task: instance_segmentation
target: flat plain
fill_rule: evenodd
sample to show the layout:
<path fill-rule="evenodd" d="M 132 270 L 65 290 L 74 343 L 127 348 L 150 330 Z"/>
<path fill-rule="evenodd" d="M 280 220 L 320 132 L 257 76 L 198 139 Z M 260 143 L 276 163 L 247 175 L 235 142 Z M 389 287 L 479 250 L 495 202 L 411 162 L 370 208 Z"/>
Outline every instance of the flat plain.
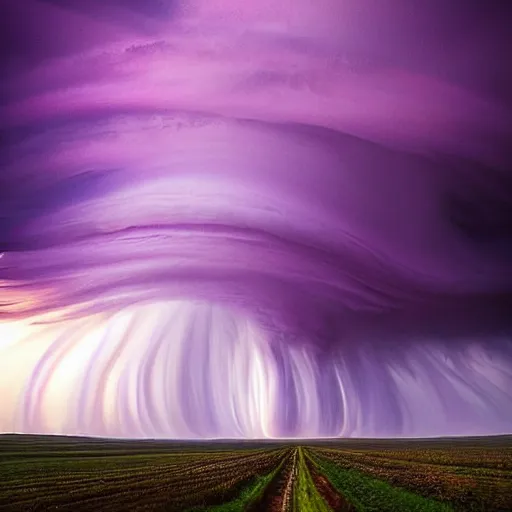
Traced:
<path fill-rule="evenodd" d="M 5 434 L 0 436 L 0 511 L 143 511 L 216 512 L 249 511 L 291 512 L 370 511 L 380 512 L 439 511 L 512 511 L 512 436 L 388 440 L 368 439 L 347 439 L 276 441 L 237 441 L 183 442 L 150 440 L 134 441 L 91 438 Z"/>

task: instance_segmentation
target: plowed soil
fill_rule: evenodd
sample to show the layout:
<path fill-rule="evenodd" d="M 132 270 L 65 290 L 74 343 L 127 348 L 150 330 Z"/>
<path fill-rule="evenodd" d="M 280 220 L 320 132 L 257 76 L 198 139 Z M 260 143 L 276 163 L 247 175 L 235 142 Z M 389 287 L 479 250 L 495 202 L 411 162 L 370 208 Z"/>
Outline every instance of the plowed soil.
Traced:
<path fill-rule="evenodd" d="M 297 470 L 296 463 L 296 452 L 294 452 L 266 488 L 260 500 L 248 508 L 248 512 L 292 512 L 292 501 L 293 485 Z"/>
<path fill-rule="evenodd" d="M 355 507 L 348 502 L 332 485 L 326 477 L 316 470 L 313 464 L 309 461 L 307 461 L 307 465 L 315 485 L 319 493 L 329 506 L 333 512 L 355 512 Z"/>

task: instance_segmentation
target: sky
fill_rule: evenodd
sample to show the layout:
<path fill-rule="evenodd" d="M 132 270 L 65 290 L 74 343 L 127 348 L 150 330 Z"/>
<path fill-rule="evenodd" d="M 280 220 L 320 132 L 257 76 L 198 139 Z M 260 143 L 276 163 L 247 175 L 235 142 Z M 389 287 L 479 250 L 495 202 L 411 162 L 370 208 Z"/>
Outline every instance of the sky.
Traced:
<path fill-rule="evenodd" d="M 88 0 L 3 0 L 0 15 L 7 27 L 0 35 L 0 431 L 141 438 L 407 437 L 512 433 L 512 69 L 508 57 L 512 9 L 506 2 L 377 0 Z"/>

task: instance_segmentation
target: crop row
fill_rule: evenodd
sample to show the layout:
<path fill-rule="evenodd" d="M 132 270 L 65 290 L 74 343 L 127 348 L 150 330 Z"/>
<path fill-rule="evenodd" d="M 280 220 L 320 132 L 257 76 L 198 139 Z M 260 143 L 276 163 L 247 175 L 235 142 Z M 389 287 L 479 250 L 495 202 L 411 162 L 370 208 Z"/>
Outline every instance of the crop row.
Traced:
<path fill-rule="evenodd" d="M 319 457 L 316 453 L 306 450 L 306 457 L 315 470 L 327 478 L 330 484 L 339 494 L 343 498 L 343 502 L 337 506 L 343 510 L 363 510 L 367 512 L 452 512 L 453 508 L 449 505 L 420 495 L 390 484 L 386 482 L 363 473 L 363 472 L 341 466 L 325 458 Z"/>
<path fill-rule="evenodd" d="M 494 449 L 480 448 L 468 449 L 428 449 L 388 450 L 382 451 L 342 450 L 346 452 L 354 452 L 374 457 L 382 457 L 388 459 L 395 459 L 419 463 L 426 463 L 442 465 L 464 466 L 474 468 L 484 468 L 493 469 L 512 470 L 512 448 L 506 448 L 498 450 Z"/>
<path fill-rule="evenodd" d="M 358 471 L 366 475 L 385 481 L 392 485 L 407 489 L 427 497 L 450 503 L 457 508 L 464 510 L 497 510 L 512 509 L 512 473 L 501 469 L 492 470 L 488 469 L 473 468 L 466 466 L 449 466 L 445 464 L 435 464 L 392 458 L 392 453 L 387 453 L 388 457 L 383 453 L 378 454 L 343 450 L 315 448 L 313 452 L 322 458 L 333 462 L 339 467 Z"/>
<path fill-rule="evenodd" d="M 4 484 L 8 482 L 14 485 L 18 481 L 20 485 L 25 485 L 28 475 L 33 483 L 39 482 L 44 483 L 45 479 L 49 477 L 53 480 L 62 476 L 68 479 L 112 478 L 117 475 L 123 478 L 128 478 L 131 474 L 139 475 L 142 467 L 145 473 L 152 473 L 164 471 L 168 473 L 181 472 L 185 469 L 191 471 L 196 468 L 205 469 L 211 464 L 218 462 L 225 464 L 232 462 L 238 463 L 242 457 L 253 457 L 257 459 L 269 452 L 249 453 L 242 452 L 238 453 L 229 452 L 222 454 L 216 454 L 212 457 L 207 454 L 202 454 L 180 461 L 175 454 L 140 458 L 132 457 L 112 458 L 107 456 L 102 458 L 88 459 L 62 457 L 60 460 L 6 461 L 0 464 Z"/>
<path fill-rule="evenodd" d="M 237 454 L 232 452 L 226 455 L 225 460 L 209 460 L 205 456 L 202 460 L 169 468 L 167 464 L 156 465 L 152 468 L 138 467 L 136 471 L 130 471 L 130 457 L 125 458 L 125 470 L 108 475 L 102 472 L 102 466 L 108 466 L 108 456 L 102 461 L 98 459 L 98 473 L 94 476 L 88 472 L 88 478 L 78 472 L 70 476 L 75 461 L 63 461 L 59 470 L 48 473 L 39 481 L 33 472 L 28 471 L 24 481 L 19 479 L 9 482 L 4 482 L 0 496 L 0 505 L 7 510 L 11 507 L 23 507 L 27 510 L 34 506 L 58 506 L 62 511 L 69 503 L 73 510 L 89 509 L 98 507 L 108 499 L 110 510 L 115 510 L 115 503 L 120 510 L 129 505 L 131 508 L 139 502 L 153 507 L 166 504 L 168 509 L 184 510 L 182 507 L 209 501 L 213 498 L 224 498 L 226 494 L 247 480 L 270 471 L 284 457 L 285 449 L 247 454 L 242 450 Z"/>

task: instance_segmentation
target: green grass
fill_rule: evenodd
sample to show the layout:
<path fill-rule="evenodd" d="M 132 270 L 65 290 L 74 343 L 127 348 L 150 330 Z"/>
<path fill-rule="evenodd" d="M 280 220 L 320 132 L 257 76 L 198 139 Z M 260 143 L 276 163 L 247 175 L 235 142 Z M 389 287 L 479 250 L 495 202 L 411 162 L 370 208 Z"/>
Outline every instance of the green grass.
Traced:
<path fill-rule="evenodd" d="M 446 512 L 453 511 L 452 507 L 446 504 L 431 500 L 405 490 L 392 486 L 386 482 L 369 477 L 355 470 L 341 468 L 333 463 L 316 457 L 307 455 L 310 459 L 329 480 L 336 490 L 342 494 L 349 502 L 353 504 L 358 512 Z"/>
<path fill-rule="evenodd" d="M 266 487 L 272 479 L 274 472 L 270 473 L 270 474 L 257 478 L 244 488 L 236 499 L 226 503 L 209 507 L 196 507 L 192 508 L 187 512 L 241 512 L 245 510 L 247 506 L 257 500 L 261 495 Z"/>
<path fill-rule="evenodd" d="M 448 504 L 458 511 L 486 512 L 512 510 L 512 451 L 503 438 L 501 446 L 488 446 L 488 441 L 484 439 L 472 446 L 468 446 L 460 440 L 451 447 L 443 443 L 436 445 L 431 441 L 428 447 L 419 447 L 420 443 L 396 450 L 388 443 L 387 447 L 377 452 L 373 449 L 367 450 L 361 446 L 351 450 L 345 442 L 341 449 L 334 446 L 327 448 L 310 447 L 311 453 L 344 469 L 358 472 L 368 477 L 386 482 L 391 485 L 432 500 Z M 395 446 L 399 446 L 403 442 L 397 442 Z"/>
<path fill-rule="evenodd" d="M 257 501 L 262 495 L 266 488 L 281 469 L 286 460 L 283 460 L 276 469 L 266 475 L 255 478 L 253 481 L 243 488 L 239 496 L 235 499 L 229 502 L 215 506 L 205 507 L 193 507 L 187 512 L 243 512 L 250 505 Z"/>
<path fill-rule="evenodd" d="M 317 490 L 306 464 L 305 458 L 302 447 L 298 447 L 298 471 L 297 478 L 295 485 L 293 500 L 295 511 L 324 512 L 330 512 L 330 509 Z"/>

